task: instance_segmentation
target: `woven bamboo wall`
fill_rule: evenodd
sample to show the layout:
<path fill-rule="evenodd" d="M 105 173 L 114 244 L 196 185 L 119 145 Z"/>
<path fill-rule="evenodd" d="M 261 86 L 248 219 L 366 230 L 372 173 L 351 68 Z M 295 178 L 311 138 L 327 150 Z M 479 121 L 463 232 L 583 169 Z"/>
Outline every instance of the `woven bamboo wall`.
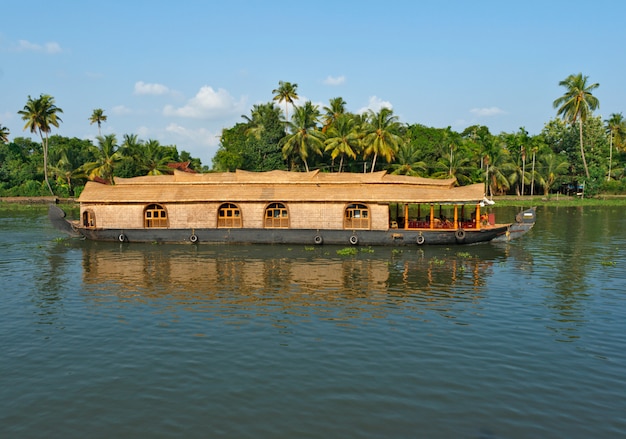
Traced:
<path fill-rule="evenodd" d="M 343 229 L 343 222 L 346 203 L 310 203 L 284 203 L 289 212 L 290 228 L 297 229 Z M 97 228 L 131 229 L 144 227 L 144 209 L 148 204 L 141 203 L 115 204 L 99 204 L 81 203 L 81 213 L 88 209 L 95 214 Z M 169 228 L 215 228 L 217 224 L 217 214 L 220 203 L 162 203 L 168 214 Z M 268 203 L 235 203 L 240 207 L 244 228 L 264 228 L 265 210 Z M 388 230 L 388 206 L 379 204 L 370 204 L 370 229 L 375 230 Z"/>

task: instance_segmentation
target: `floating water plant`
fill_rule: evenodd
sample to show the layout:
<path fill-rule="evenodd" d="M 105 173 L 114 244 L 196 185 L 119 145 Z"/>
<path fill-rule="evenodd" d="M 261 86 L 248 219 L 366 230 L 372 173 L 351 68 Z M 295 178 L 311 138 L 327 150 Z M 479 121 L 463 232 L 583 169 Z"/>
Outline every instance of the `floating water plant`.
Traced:
<path fill-rule="evenodd" d="M 351 247 L 345 247 L 347 248 L 340 249 L 336 251 L 337 254 L 343 256 L 356 255 L 358 252 L 357 248 Z"/>

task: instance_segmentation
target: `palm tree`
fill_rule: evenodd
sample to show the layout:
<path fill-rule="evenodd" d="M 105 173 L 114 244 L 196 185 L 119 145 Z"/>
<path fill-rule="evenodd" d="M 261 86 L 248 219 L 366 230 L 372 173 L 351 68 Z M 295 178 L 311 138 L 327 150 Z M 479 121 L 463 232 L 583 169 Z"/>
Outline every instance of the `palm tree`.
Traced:
<path fill-rule="evenodd" d="M 534 189 L 535 179 L 536 171 L 535 173 L 536 157 L 537 153 L 539 150 L 540 141 L 537 137 L 533 137 L 531 141 L 532 162 L 531 183 L 530 193 L 531 197 L 534 195 Z"/>
<path fill-rule="evenodd" d="M 607 181 L 610 181 L 612 168 L 612 154 L 614 142 L 617 145 L 621 145 L 626 134 L 626 121 L 621 113 L 614 113 L 610 115 L 609 119 L 605 120 L 606 126 L 606 130 L 610 137 L 609 171 L 608 172 Z"/>
<path fill-rule="evenodd" d="M 304 162 L 306 171 L 309 172 L 307 158 L 310 150 L 322 156 L 322 150 L 325 138 L 323 133 L 317 129 L 317 125 L 320 114 L 318 107 L 307 100 L 304 106 L 294 108 L 293 122 L 287 123 L 290 128 L 291 133 L 280 140 L 279 146 L 282 147 L 283 157 L 287 158 L 295 154 L 299 155 Z"/>
<path fill-rule="evenodd" d="M 339 172 L 342 172 L 344 157 L 347 156 L 355 159 L 359 150 L 361 145 L 359 132 L 356 129 L 356 122 L 355 118 L 347 114 L 339 114 L 334 122 L 326 132 L 325 151 L 331 151 L 331 157 L 333 160 L 338 156 L 340 156 Z"/>
<path fill-rule="evenodd" d="M 322 131 L 326 132 L 330 126 L 336 122 L 340 115 L 345 114 L 345 109 L 346 103 L 342 97 L 336 97 L 329 100 L 329 106 L 323 107 L 323 109 L 325 112 L 323 119 L 323 123 L 324 125 Z"/>
<path fill-rule="evenodd" d="M 294 104 L 294 101 L 298 99 L 297 91 L 297 84 L 288 82 L 279 81 L 279 87 L 271 92 L 274 94 L 273 100 L 279 102 L 277 103 L 285 102 L 285 113 L 286 117 L 285 119 L 287 123 L 289 122 L 288 109 L 288 104 Z"/>
<path fill-rule="evenodd" d="M 90 124 L 97 123 L 98 127 L 98 134 L 100 137 L 101 133 L 101 123 L 107 121 L 107 116 L 103 114 L 105 113 L 103 109 L 97 108 L 98 109 L 94 109 L 92 114 L 89 120 Z"/>
<path fill-rule="evenodd" d="M 69 197 L 74 195 L 74 188 L 72 184 L 72 181 L 79 178 L 84 178 L 84 174 L 81 167 L 75 168 L 65 151 L 63 151 L 58 161 L 50 166 L 52 173 L 57 177 L 57 184 L 60 180 L 62 182 L 61 186 L 66 186 Z"/>
<path fill-rule="evenodd" d="M 538 168 L 539 184 L 544 188 L 544 195 L 548 195 L 551 188 L 554 184 L 559 176 L 568 172 L 569 168 L 569 164 L 566 159 L 559 155 L 549 152 L 551 153 L 540 155 L 538 159 L 539 164 Z"/>
<path fill-rule="evenodd" d="M 146 173 L 146 175 L 159 175 L 167 173 L 171 173 L 171 168 L 168 167 L 168 163 L 173 162 L 173 156 L 167 147 L 162 147 L 157 140 L 148 140 L 143 146 L 143 153 L 140 159 L 140 169 Z"/>
<path fill-rule="evenodd" d="M 509 179 L 506 177 L 514 172 L 515 166 L 512 162 L 509 151 L 503 147 L 501 139 L 494 137 L 489 145 L 487 145 L 487 152 L 484 158 L 487 187 L 487 193 L 492 196 L 495 191 L 498 194 L 505 193 L 510 187 Z"/>
<path fill-rule="evenodd" d="M 449 148 L 450 153 L 449 156 L 449 176 L 452 177 L 453 175 L 454 151 L 457 147 L 457 143 L 454 137 L 450 125 L 442 132 L 442 142 L 441 146 L 442 148 L 442 152 L 441 156 L 447 155 L 447 149 Z"/>
<path fill-rule="evenodd" d="M 472 183 L 471 173 L 475 168 L 469 156 L 464 149 L 460 149 L 456 154 L 450 154 L 449 158 L 446 154 L 439 158 L 435 164 L 436 171 L 430 176 L 433 178 L 450 178 L 455 177 L 459 185 L 464 185 Z"/>
<path fill-rule="evenodd" d="M 84 164 L 82 168 L 89 179 L 94 180 L 96 177 L 101 178 L 110 184 L 113 184 L 113 174 L 116 166 L 123 158 L 121 151 L 118 148 L 116 138 L 114 134 L 103 136 L 97 136 L 98 146 L 92 146 L 91 151 L 96 160 Z"/>
<path fill-rule="evenodd" d="M 392 171 L 391 174 L 400 175 L 419 176 L 423 176 L 428 168 L 425 162 L 418 160 L 420 152 L 416 144 L 409 142 L 404 142 L 399 145 L 395 161 L 391 166 Z"/>
<path fill-rule="evenodd" d="M 10 133 L 8 128 L 1 125 L 0 126 L 0 141 L 6 143 L 8 143 L 8 137 Z"/>
<path fill-rule="evenodd" d="M 49 190 L 52 195 L 54 195 L 48 179 L 48 145 L 49 135 L 52 126 L 59 127 L 59 122 L 63 122 L 57 113 L 63 113 L 63 110 L 55 105 L 53 97 L 42 93 L 38 99 L 33 99 L 29 94 L 27 102 L 23 109 L 18 112 L 26 122 L 23 130 L 29 129 L 31 133 L 38 132 L 41 139 L 44 158 L 44 178 Z"/>
<path fill-rule="evenodd" d="M 258 140 L 266 130 L 264 123 L 264 121 L 268 119 L 268 116 L 274 116 L 276 120 L 279 120 L 280 108 L 273 103 L 270 102 L 265 104 L 254 104 L 251 112 L 251 116 L 242 115 L 241 117 L 245 119 L 249 127 L 245 131 L 245 135 L 250 135 L 254 137 Z"/>
<path fill-rule="evenodd" d="M 366 132 L 363 140 L 364 150 L 364 157 L 373 156 L 371 172 L 374 172 L 377 158 L 379 155 L 385 158 L 389 164 L 394 158 L 399 145 L 403 139 L 399 135 L 400 129 L 400 125 L 398 121 L 398 117 L 393 115 L 393 111 L 389 108 L 383 107 L 377 114 L 371 109 L 368 113 L 368 123 L 366 127 Z"/>
<path fill-rule="evenodd" d="M 580 73 L 576 75 L 570 75 L 564 80 L 559 82 L 559 85 L 565 87 L 566 91 L 564 95 L 556 99 L 553 103 L 554 108 L 557 108 L 557 115 L 562 117 L 573 125 L 578 121 L 579 125 L 579 135 L 581 155 L 585 172 L 587 178 L 591 178 L 589 172 L 585 156 L 583 142 L 583 124 L 597 107 L 599 107 L 599 100 L 591 92 L 599 86 L 599 83 L 587 84 L 588 76 L 584 76 Z"/>

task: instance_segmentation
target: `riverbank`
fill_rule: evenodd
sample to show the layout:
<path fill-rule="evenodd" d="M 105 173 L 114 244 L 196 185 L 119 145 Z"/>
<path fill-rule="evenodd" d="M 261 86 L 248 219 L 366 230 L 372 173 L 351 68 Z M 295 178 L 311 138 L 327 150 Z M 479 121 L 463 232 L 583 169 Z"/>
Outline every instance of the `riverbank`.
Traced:
<path fill-rule="evenodd" d="M 582 198 L 575 196 L 567 196 L 559 194 L 553 194 L 549 196 L 497 196 L 492 199 L 496 202 L 495 206 L 514 207 L 555 206 L 567 207 L 570 206 L 626 206 L 626 195 L 599 195 L 592 198 Z M 0 207 L 7 208 L 12 207 L 15 209 L 21 206 L 46 206 L 49 204 L 58 204 L 70 206 L 77 206 L 77 201 L 73 198 L 62 198 L 54 196 L 46 196 L 42 197 L 0 197 Z"/>
<path fill-rule="evenodd" d="M 36 196 L 34 197 L 0 197 L 0 203 L 25 204 L 56 204 L 60 203 L 62 199 L 58 197 L 54 196 Z"/>
<path fill-rule="evenodd" d="M 538 195 L 532 196 L 501 196 L 493 197 L 493 201 L 495 201 L 497 206 L 533 207 L 534 206 L 559 206 L 563 207 L 588 206 L 626 206 L 626 195 L 599 195 L 592 198 L 583 198 L 576 196 L 569 196 L 558 194 L 552 194 L 548 196 L 542 196 Z"/>

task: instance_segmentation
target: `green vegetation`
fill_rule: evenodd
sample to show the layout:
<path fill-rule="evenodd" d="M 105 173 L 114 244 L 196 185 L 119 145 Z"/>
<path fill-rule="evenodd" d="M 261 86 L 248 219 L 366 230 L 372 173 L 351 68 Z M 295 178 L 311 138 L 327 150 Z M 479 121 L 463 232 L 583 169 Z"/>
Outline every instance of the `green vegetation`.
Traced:
<path fill-rule="evenodd" d="M 595 198 L 585 198 L 573 196 L 565 196 L 558 194 L 554 194 L 549 197 L 515 197 L 511 196 L 499 197 L 495 197 L 496 204 L 495 207 L 506 207 L 510 206 L 519 207 L 549 206 L 554 207 L 558 206 L 562 207 L 597 206 L 626 206 L 626 196 L 597 195 Z"/>
<path fill-rule="evenodd" d="M 556 193 L 571 195 L 582 193 L 585 198 L 603 194 L 626 194 L 626 124 L 621 114 L 613 114 L 604 122 L 592 113 L 600 104 L 592 93 L 599 85 L 589 84 L 586 76 L 579 74 L 569 76 L 558 84 L 565 88 L 564 94 L 555 100 L 556 117 L 548 122 L 539 134 L 532 136 L 522 127 L 516 132 L 493 135 L 486 126 L 473 125 L 458 133 L 449 127 L 440 129 L 421 125 L 400 123 L 391 109 L 383 108 L 377 113 L 354 114 L 346 111 L 346 102 L 340 97 L 332 98 L 322 112 L 309 101 L 300 106 L 295 105 L 297 85 L 280 81 L 272 100 L 286 105 L 284 113 L 272 102 L 254 108 L 250 117 L 244 116 L 246 122 L 224 130 L 219 149 L 213 160 L 214 170 L 232 171 L 238 168 L 254 171 L 266 170 L 267 159 L 272 163 L 274 169 L 307 170 L 318 169 L 324 172 L 371 172 L 385 170 L 391 173 L 436 178 L 455 178 L 460 185 L 484 182 L 489 196 L 516 195 L 522 197 L 549 197 Z M 293 115 L 289 120 L 288 103 L 293 107 Z M 264 151 L 261 161 L 255 151 Z M 287 131 L 282 133 L 275 127 L 285 127 Z"/>
<path fill-rule="evenodd" d="M 384 170 L 390 173 L 435 178 L 455 178 L 459 185 L 484 183 L 488 197 L 516 196 L 514 200 L 504 199 L 498 204 L 533 205 L 558 202 L 579 205 L 591 197 L 626 194 L 626 122 L 621 114 L 612 114 L 604 121 L 593 113 L 601 104 L 592 92 L 600 86 L 580 73 L 559 81 L 565 92 L 553 102 L 556 113 L 538 135 L 531 135 L 522 127 L 511 133 L 492 134 L 486 126 L 472 125 L 457 133 L 449 127 L 436 128 L 401 122 L 390 108 L 358 114 L 347 112 L 345 99 L 336 96 L 322 109 L 308 101 L 298 106 L 297 84 L 283 81 L 273 90 L 271 102 L 254 105 L 249 116 L 242 116 L 244 121 L 222 131 L 220 147 L 213 158 L 212 171 L 233 171 L 237 169 L 256 171 L 281 170 L 336 172 L 372 172 Z M 95 109 L 87 121 L 99 127 L 95 146 L 91 141 L 49 135 L 53 127 L 59 127 L 61 110 L 51 96 L 42 94 L 37 100 L 29 97 L 24 109 L 18 112 L 26 122 L 25 128 L 40 135 L 41 144 L 20 136 L 10 140 L 8 130 L 0 124 L 0 196 L 39 196 L 51 193 L 63 197 L 77 196 L 88 179 L 110 182 L 115 178 L 170 173 L 173 165 L 183 165 L 195 171 L 210 171 L 185 151 L 179 153 L 176 147 L 160 145 L 156 140 L 141 141 L 133 134 L 125 134 L 121 140 L 114 134 L 100 135 L 101 124 L 108 120 L 102 109 Z"/>
<path fill-rule="evenodd" d="M 49 182 L 48 175 L 49 139 L 49 134 L 51 131 L 51 126 L 58 127 L 62 121 L 58 114 L 64 112 L 54 104 L 54 97 L 42 94 L 38 99 L 34 99 L 28 96 L 28 100 L 23 109 L 18 112 L 26 122 L 24 129 L 29 129 L 31 133 L 38 133 L 41 139 L 43 155 L 43 160 L 44 180 L 51 194 L 55 195 Z"/>
<path fill-rule="evenodd" d="M 431 265 L 440 266 L 445 264 L 447 260 L 436 257 L 432 257 L 429 261 L 430 266 Z"/>
<path fill-rule="evenodd" d="M 358 254 L 359 250 L 357 248 L 353 247 L 345 247 L 347 248 L 338 249 L 336 252 L 337 255 L 344 256 L 352 256 Z"/>

